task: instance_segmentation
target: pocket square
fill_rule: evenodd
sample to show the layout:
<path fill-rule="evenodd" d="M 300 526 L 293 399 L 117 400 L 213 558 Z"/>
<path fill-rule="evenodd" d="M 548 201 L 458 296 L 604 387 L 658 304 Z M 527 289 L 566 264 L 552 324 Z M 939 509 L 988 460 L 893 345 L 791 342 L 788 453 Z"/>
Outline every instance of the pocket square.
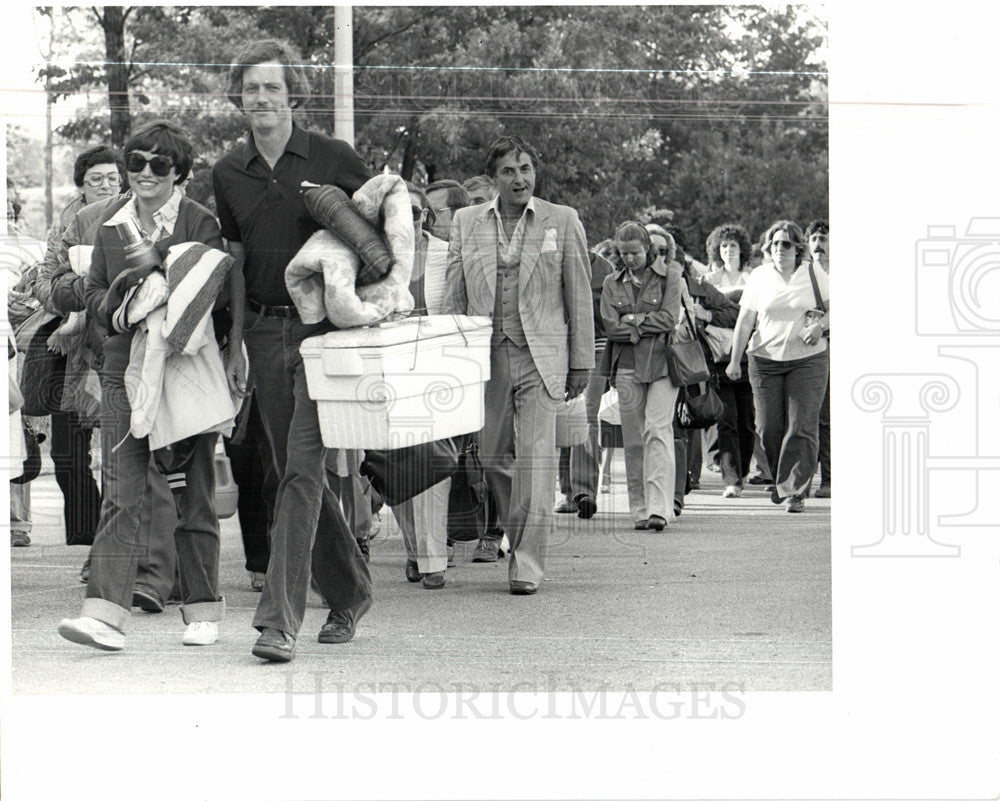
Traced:
<path fill-rule="evenodd" d="M 553 252 L 557 250 L 557 231 L 553 228 L 545 229 L 543 241 L 540 252 L 542 253 Z"/>

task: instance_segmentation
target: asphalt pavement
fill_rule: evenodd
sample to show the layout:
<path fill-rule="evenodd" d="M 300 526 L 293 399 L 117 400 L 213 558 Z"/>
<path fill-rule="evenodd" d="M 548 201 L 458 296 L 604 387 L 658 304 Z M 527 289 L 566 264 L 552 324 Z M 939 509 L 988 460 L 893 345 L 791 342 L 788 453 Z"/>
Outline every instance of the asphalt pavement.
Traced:
<path fill-rule="evenodd" d="M 512 596 L 507 593 L 506 558 L 494 564 L 470 563 L 473 543 L 458 545 L 456 568 L 448 569 L 445 589 L 429 590 L 405 581 L 403 542 L 387 508 L 381 514 L 380 531 L 370 550 L 376 601 L 350 644 L 322 645 L 315 638 L 327 614 L 318 596 L 311 594 L 294 661 L 287 665 L 263 663 L 249 653 L 257 635 L 250 624 L 259 596 L 250 589 L 236 517 L 222 521 L 221 588 L 228 607 L 216 645 L 184 648 L 179 607 L 171 606 L 158 615 L 133 609 L 124 652 L 108 653 L 74 645 L 56 634 L 59 619 L 77 616 L 84 590 L 77 577 L 87 548 L 64 545 L 60 493 L 49 470 L 32 484 L 32 546 L 11 549 L 13 691 L 17 694 L 228 693 L 339 691 L 362 685 L 370 691 L 622 691 L 680 687 L 751 691 L 832 689 L 830 500 L 809 499 L 803 514 L 789 514 L 771 503 L 763 487 L 748 487 L 740 499 L 722 499 L 720 475 L 706 470 L 677 522 L 661 532 L 633 530 L 628 514 L 621 451 L 616 452 L 610 492 L 598 495 L 599 513 L 586 522 L 573 515 L 558 514 L 542 587 L 535 596 Z"/>

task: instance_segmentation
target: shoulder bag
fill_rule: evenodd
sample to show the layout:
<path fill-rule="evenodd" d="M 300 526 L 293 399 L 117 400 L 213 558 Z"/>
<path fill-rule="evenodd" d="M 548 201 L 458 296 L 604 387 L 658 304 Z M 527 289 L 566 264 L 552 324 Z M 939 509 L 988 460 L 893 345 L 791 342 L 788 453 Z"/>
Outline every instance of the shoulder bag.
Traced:
<path fill-rule="evenodd" d="M 447 438 L 402 448 L 385 450 L 366 450 L 364 459 L 360 466 L 360 473 L 368 478 L 385 503 L 390 507 L 412 498 L 454 474 L 459 466 L 458 450 L 453 439 Z"/>
<path fill-rule="evenodd" d="M 691 331 L 692 336 L 690 340 L 678 341 L 676 330 L 669 335 L 667 345 L 667 360 L 668 374 L 673 385 L 680 388 L 708 381 L 710 377 L 710 373 L 700 341 L 697 329 L 686 306 L 682 300 L 681 305 Z"/>
<path fill-rule="evenodd" d="M 40 308 L 17 331 L 18 348 L 23 351 L 23 367 L 21 377 L 21 389 L 24 399 L 22 413 L 29 416 L 46 416 L 60 411 L 61 407 L 67 360 L 66 356 L 49 350 L 47 340 L 63 320 Z"/>
<path fill-rule="evenodd" d="M 681 429 L 699 429 L 708 428 L 716 424 L 722 419 L 724 412 L 724 405 L 710 382 L 698 386 L 687 386 L 679 388 L 676 405 L 675 422 Z M 694 389 L 702 389 L 699 393 L 695 395 Z"/>
<path fill-rule="evenodd" d="M 491 497 L 484 470 L 478 456 L 478 447 L 471 437 L 469 443 L 459 456 L 459 467 L 453 477 L 450 490 L 447 523 L 447 540 L 454 542 L 476 541 L 484 536 L 495 514 L 492 514 L 494 505 Z"/>

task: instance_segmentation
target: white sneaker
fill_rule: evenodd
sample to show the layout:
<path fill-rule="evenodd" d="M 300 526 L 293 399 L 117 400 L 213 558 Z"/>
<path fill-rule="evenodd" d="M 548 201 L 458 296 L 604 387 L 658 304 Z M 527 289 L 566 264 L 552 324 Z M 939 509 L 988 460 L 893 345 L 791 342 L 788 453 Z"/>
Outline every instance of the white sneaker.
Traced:
<path fill-rule="evenodd" d="M 125 641 L 124 634 L 110 625 L 92 617 L 83 616 L 75 619 L 63 619 L 58 626 L 58 631 L 61 636 L 73 642 L 106 651 L 123 651 Z"/>
<path fill-rule="evenodd" d="M 215 643 L 218 638 L 218 623 L 209 621 L 195 621 L 188 624 L 183 637 L 183 644 L 187 646 L 204 645 L 210 645 Z"/>
<path fill-rule="evenodd" d="M 742 487 L 735 485 L 728 485 L 724 490 L 721 497 L 728 498 L 733 498 L 740 497 L 742 491 Z"/>

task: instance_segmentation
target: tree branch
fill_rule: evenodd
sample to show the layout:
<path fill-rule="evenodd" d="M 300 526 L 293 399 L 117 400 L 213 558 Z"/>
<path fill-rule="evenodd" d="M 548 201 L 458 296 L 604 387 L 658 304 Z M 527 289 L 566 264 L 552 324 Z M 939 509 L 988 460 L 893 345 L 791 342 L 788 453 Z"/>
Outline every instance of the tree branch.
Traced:
<path fill-rule="evenodd" d="M 401 34 L 418 24 L 434 16 L 445 9 L 442 7 L 432 7 L 428 10 L 420 13 L 414 18 L 398 28 L 387 32 L 364 44 L 360 48 L 359 58 L 365 56 L 381 42 L 388 38 Z"/>

